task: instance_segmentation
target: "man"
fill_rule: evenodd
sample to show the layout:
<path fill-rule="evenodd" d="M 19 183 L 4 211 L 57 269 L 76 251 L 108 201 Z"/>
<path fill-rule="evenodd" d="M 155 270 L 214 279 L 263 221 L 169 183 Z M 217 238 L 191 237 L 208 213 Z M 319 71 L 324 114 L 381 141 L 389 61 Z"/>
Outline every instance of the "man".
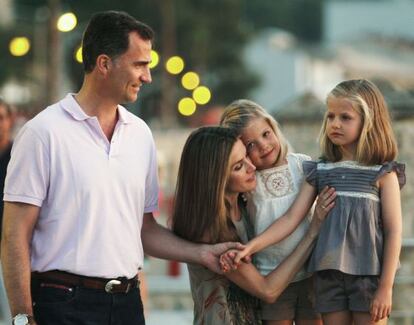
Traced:
<path fill-rule="evenodd" d="M 5 180 L 7 167 L 9 162 L 10 158 L 12 143 L 11 138 L 12 116 L 12 111 L 10 105 L 1 98 L 0 99 L 0 188 L 3 189 Z M 1 236 L 1 230 L 3 211 L 3 202 L 1 202 L 0 207 L 0 238 Z"/>
<path fill-rule="evenodd" d="M 0 186 L 2 190 L 4 187 L 4 183 L 6 175 L 7 166 L 9 162 L 12 144 L 11 138 L 12 116 L 12 110 L 10 105 L 0 97 Z M 0 304 L 0 320 L 3 320 L 8 313 L 7 308 L 4 304 Z M 5 300 L 5 292 L 3 286 L 3 282 L 2 275 L 0 275 L 0 300 Z M 0 202 L 0 240 L 1 238 L 1 230 L 3 211 L 3 202 Z"/>
<path fill-rule="evenodd" d="M 218 270 L 217 256 L 233 244 L 211 246 L 191 244 L 176 237 L 168 230 L 158 225 L 151 214 L 157 207 L 158 191 L 155 150 L 152 135 L 144 122 L 130 113 L 118 103 L 135 102 L 141 86 L 152 81 L 149 68 L 153 33 L 151 29 L 125 13 L 110 11 L 93 15 L 83 37 L 84 82 L 78 94 L 69 94 L 61 101 L 47 108 L 24 126 L 15 141 L 5 187 L 4 235 L 2 245 L 2 260 L 5 283 L 14 324 L 64 325 L 69 324 L 145 324 L 136 276 L 143 263 L 143 248 L 147 254 L 162 258 L 201 263 L 214 270 Z"/>

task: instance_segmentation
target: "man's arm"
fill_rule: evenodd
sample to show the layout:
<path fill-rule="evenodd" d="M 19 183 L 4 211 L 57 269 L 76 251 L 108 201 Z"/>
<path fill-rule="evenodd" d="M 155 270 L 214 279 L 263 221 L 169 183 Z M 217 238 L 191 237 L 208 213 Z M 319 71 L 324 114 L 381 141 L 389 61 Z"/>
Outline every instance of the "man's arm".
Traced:
<path fill-rule="evenodd" d="M 30 287 L 31 268 L 30 261 L 30 245 L 34 226 L 38 218 L 40 208 L 30 204 L 11 202 L 5 202 L 3 218 L 3 231 L 1 243 L 1 258 L 4 281 L 7 293 L 12 316 L 21 313 L 33 315 Z"/>
<path fill-rule="evenodd" d="M 226 251 L 233 248 L 240 249 L 244 246 L 238 243 L 223 243 L 214 245 L 198 244 L 187 241 L 180 238 L 173 234 L 171 231 L 157 223 L 152 214 L 153 213 L 145 213 L 143 219 L 143 224 L 141 233 L 143 245 L 145 253 L 158 258 L 174 260 L 184 262 L 201 264 L 207 267 L 211 270 L 217 273 L 222 273 L 221 269 L 219 266 L 219 256 Z"/>

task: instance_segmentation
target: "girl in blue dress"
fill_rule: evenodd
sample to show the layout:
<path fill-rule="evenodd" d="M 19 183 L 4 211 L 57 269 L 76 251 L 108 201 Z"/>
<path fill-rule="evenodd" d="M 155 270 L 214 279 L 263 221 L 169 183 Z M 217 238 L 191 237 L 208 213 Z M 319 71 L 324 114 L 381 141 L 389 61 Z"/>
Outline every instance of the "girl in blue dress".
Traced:
<path fill-rule="evenodd" d="M 391 311 L 393 283 L 398 266 L 401 246 L 402 224 L 400 196 L 400 189 L 405 183 L 404 165 L 396 163 L 397 146 L 385 100 L 378 88 L 370 81 L 362 79 L 341 82 L 327 96 L 327 111 L 324 118 L 320 134 L 322 157 L 320 161 L 304 161 L 303 165 L 306 179 L 295 201 L 285 214 L 304 218 L 315 196 L 327 185 L 335 188 L 337 196 L 335 204 L 322 228 L 317 242 L 309 262 L 308 271 L 315 272 L 315 284 L 316 310 L 322 313 L 324 324 L 386 324 Z M 236 254 L 235 263 L 239 262 L 241 258 L 259 251 L 275 242 L 274 234 L 279 232 L 280 224 L 271 224 L 264 232 L 249 242 L 246 249 Z"/>

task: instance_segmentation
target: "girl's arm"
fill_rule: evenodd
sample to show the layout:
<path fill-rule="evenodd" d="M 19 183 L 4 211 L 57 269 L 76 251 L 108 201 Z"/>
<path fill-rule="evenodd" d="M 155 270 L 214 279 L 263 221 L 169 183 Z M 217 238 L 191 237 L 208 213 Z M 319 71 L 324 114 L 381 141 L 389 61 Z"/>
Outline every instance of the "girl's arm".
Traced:
<path fill-rule="evenodd" d="M 301 241 L 292 253 L 274 270 L 266 276 L 261 275 L 255 267 L 251 264 L 242 263 L 236 271 L 232 271 L 224 274 L 227 278 L 251 294 L 269 303 L 274 302 L 290 282 L 302 266 L 309 256 L 313 248 L 323 220 L 322 218 L 314 218 L 307 232 Z M 330 210 L 331 206 L 325 209 Z"/>
<path fill-rule="evenodd" d="M 386 317 L 390 314 L 392 305 L 392 289 L 396 272 L 398 266 L 401 247 L 402 227 L 402 220 L 400 194 L 400 189 L 395 171 L 386 174 L 379 179 L 379 184 L 381 196 L 381 206 L 384 231 L 384 254 L 379 286 L 374 296 L 371 306 L 371 319 L 376 322 Z"/>
<path fill-rule="evenodd" d="M 242 251 L 238 252 L 234 260 L 235 264 L 239 263 L 241 259 L 248 255 L 252 254 L 280 241 L 285 238 L 293 232 L 301 221 L 305 218 L 315 199 L 316 193 L 316 188 L 304 181 L 300 191 L 300 192 L 291 206 L 285 214 L 275 221 L 262 233 L 247 243 L 246 248 Z M 332 203 L 332 207 L 335 196 L 335 190 L 332 188 L 325 187 L 320 194 L 321 199 L 321 205 L 327 207 Z M 322 209 L 319 213 L 325 213 L 326 209 Z"/>

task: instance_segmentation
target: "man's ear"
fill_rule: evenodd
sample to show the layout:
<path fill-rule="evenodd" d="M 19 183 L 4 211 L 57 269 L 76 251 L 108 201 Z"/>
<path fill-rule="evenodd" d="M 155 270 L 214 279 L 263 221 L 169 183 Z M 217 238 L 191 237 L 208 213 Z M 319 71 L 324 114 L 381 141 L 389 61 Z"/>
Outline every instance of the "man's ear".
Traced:
<path fill-rule="evenodd" d="M 104 54 L 102 54 L 98 56 L 96 60 L 96 67 L 100 73 L 105 74 L 107 74 L 110 69 L 112 64 L 112 60 L 111 59 L 108 55 Z"/>

